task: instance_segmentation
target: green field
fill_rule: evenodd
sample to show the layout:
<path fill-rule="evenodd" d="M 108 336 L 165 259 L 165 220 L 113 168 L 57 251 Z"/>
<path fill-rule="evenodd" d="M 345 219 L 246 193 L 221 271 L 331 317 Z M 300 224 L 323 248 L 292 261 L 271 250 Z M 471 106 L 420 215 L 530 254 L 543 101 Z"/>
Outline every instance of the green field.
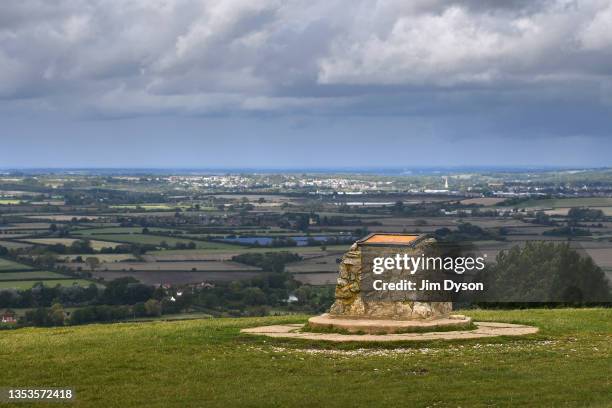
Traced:
<path fill-rule="evenodd" d="M 0 332 L 0 383 L 4 386 L 39 387 L 73 387 L 76 391 L 75 407 L 288 407 L 292 406 L 355 407 L 386 406 L 422 407 L 584 407 L 609 407 L 612 403 L 610 368 L 612 364 L 612 309 L 558 309 L 554 310 L 487 311 L 467 311 L 474 319 L 524 323 L 540 327 L 540 333 L 524 337 L 392 344 L 376 347 L 371 344 L 335 344 L 277 340 L 238 334 L 240 328 L 273 323 L 305 322 L 306 316 L 130 323 L 54 328 L 30 328 Z"/>
<path fill-rule="evenodd" d="M 76 238 L 32 238 L 28 239 L 24 239 L 23 241 L 29 243 L 43 245 L 50 245 L 61 244 L 66 246 L 70 246 L 73 242 L 77 240 Z M 118 242 L 114 242 L 110 239 L 102 241 L 91 239 L 89 240 L 92 250 L 98 251 L 104 248 L 108 247 L 113 248 L 120 244 Z"/>
<path fill-rule="evenodd" d="M 168 245 L 173 246 L 179 243 L 189 244 L 189 242 L 193 242 L 196 244 L 196 248 L 201 249 L 226 249 L 240 248 L 239 246 L 230 244 L 213 242 L 198 241 L 171 237 L 142 234 L 99 234 L 94 237 L 100 240 L 105 240 L 117 242 L 159 245 L 164 240 Z"/>
<path fill-rule="evenodd" d="M 0 281 L 19 280 L 33 280 L 37 279 L 41 280 L 46 279 L 65 279 L 67 275 L 62 275 L 54 272 L 46 271 L 33 271 L 29 272 L 4 272 L 0 273 Z"/>
<path fill-rule="evenodd" d="M 28 289 L 35 285 L 36 283 L 41 282 L 46 286 L 52 287 L 57 285 L 66 286 L 71 286 L 76 283 L 81 286 L 88 286 L 93 282 L 81 279 L 68 279 L 46 280 L 42 280 L 38 280 L 20 281 L 0 281 L 0 289 L 18 289 L 22 290 L 24 289 Z"/>
<path fill-rule="evenodd" d="M 110 208 L 117 209 L 133 209 L 154 210 L 170 210 L 178 208 L 188 208 L 192 207 L 188 204 L 175 203 L 177 204 L 169 203 L 150 203 L 146 204 L 135 204 L 115 205 L 111 205 Z"/>
<path fill-rule="evenodd" d="M 21 203 L 21 200 L 17 199 L 0 199 L 0 205 L 17 205 Z"/>
<path fill-rule="evenodd" d="M 85 235 L 92 236 L 90 235 L 111 234 L 141 234 L 143 227 L 105 227 L 103 228 L 89 228 L 77 230 L 72 232 L 73 235 Z M 169 228 L 158 228 L 152 227 L 149 228 L 150 232 L 161 231 L 173 231 Z"/>
<path fill-rule="evenodd" d="M 218 245 L 229 245 L 229 248 L 216 248 L 185 250 L 173 250 L 153 251 L 147 252 L 147 254 L 154 255 L 205 255 L 227 253 L 231 251 L 237 254 L 248 253 L 254 253 L 277 252 L 286 251 L 299 254 L 324 254 L 320 247 L 316 246 L 288 247 L 266 247 L 252 248 L 222 243 Z M 349 249 L 349 245 L 329 245 L 325 247 L 327 252 L 343 252 Z"/>
<path fill-rule="evenodd" d="M 33 269 L 32 267 L 6 259 L 0 258 L 0 272 L 5 271 L 14 271 L 29 270 Z"/>
<path fill-rule="evenodd" d="M 74 261 L 79 255 L 83 260 L 88 257 L 92 257 L 98 258 L 99 261 L 104 262 L 115 262 L 122 261 L 130 259 L 134 259 L 134 254 L 99 254 L 74 254 L 64 255 L 59 257 L 67 262 Z"/>
<path fill-rule="evenodd" d="M 0 241 L 0 245 L 9 249 L 18 248 L 25 248 L 30 247 L 33 245 L 24 243 L 1 240 Z"/>

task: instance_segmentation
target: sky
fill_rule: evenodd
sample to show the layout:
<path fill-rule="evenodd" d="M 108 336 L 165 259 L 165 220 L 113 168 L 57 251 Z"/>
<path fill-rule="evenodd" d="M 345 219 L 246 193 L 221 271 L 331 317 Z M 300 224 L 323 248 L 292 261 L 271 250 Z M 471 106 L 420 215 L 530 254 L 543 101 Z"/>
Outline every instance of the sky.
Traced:
<path fill-rule="evenodd" d="M 612 167 L 612 1 L 523 0 L 406 1 L 343 0 L 280 1 L 272 0 L 57 0 L 0 1 L 0 168 L 63 167 L 301 168 L 442 167 L 459 166 Z"/>

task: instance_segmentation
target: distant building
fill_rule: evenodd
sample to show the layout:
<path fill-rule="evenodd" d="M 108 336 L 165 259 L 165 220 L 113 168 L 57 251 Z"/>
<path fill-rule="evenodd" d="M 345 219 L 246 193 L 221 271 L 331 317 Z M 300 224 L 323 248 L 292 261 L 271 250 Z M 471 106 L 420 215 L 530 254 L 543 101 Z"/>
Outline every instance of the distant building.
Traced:
<path fill-rule="evenodd" d="M 2 323 L 16 323 L 17 321 L 16 316 L 15 318 L 15 313 L 11 311 L 7 311 L 2 314 Z"/>

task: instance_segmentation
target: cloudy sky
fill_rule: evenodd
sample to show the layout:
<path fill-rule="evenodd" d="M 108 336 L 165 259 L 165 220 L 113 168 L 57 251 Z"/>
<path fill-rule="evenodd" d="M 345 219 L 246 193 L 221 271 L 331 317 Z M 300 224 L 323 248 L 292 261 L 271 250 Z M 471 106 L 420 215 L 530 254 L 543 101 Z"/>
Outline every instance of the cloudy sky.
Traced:
<path fill-rule="evenodd" d="M 576 1 L 488 0 L 443 1 L 435 0 L 392 1 L 160 0 L 6 0 L 0 2 L 0 167 L 324 167 L 517 165 L 522 166 L 611 166 L 612 158 L 612 2 L 605 0 Z"/>

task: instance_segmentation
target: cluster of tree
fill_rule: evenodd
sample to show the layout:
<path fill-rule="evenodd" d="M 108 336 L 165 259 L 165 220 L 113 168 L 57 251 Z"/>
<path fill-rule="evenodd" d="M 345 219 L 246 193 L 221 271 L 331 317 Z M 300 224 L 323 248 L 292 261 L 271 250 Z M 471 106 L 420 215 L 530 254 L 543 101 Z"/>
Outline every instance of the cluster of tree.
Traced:
<path fill-rule="evenodd" d="M 162 225 L 158 225 L 153 218 L 144 216 L 133 216 L 117 215 L 116 220 L 119 223 L 120 227 L 141 227 L 145 228 L 152 227 L 162 227 L 166 225 L 166 223 L 162 223 Z"/>
<path fill-rule="evenodd" d="M 151 298 L 144 302 L 139 302 L 133 305 L 96 305 L 75 309 L 70 315 L 69 324 L 74 325 L 84 324 L 92 322 L 107 322 L 124 320 L 128 318 L 149 317 L 154 317 L 161 316 L 162 312 L 166 312 L 165 308 L 162 306 L 163 302 L 157 299 Z"/>
<path fill-rule="evenodd" d="M 492 209 L 473 208 L 471 212 L 471 216 L 476 217 L 496 217 L 499 215 L 497 211 L 493 209 Z"/>
<path fill-rule="evenodd" d="M 134 304 L 140 302 L 144 302 L 155 296 L 155 290 L 153 286 L 146 285 L 141 283 L 133 277 L 123 277 L 111 281 L 107 284 L 99 299 L 99 303 L 113 305 Z M 160 297 L 159 293 L 156 297 Z"/>
<path fill-rule="evenodd" d="M 556 225 L 558 224 L 547 214 L 542 211 L 537 211 L 534 218 L 532 221 L 535 224 L 551 226 Z"/>
<path fill-rule="evenodd" d="M 74 240 L 69 246 L 59 243 L 47 246 L 46 249 L 57 254 L 91 254 L 95 252 L 91 245 L 90 241 L 85 239 Z"/>
<path fill-rule="evenodd" d="M 310 313 L 317 313 L 327 309 L 333 301 L 333 288 L 327 287 L 303 286 L 292 278 L 290 274 L 282 273 L 272 273 L 250 280 L 217 283 L 214 287 L 201 288 L 194 295 L 193 303 L 194 307 L 199 307 L 214 315 L 223 316 L 259 316 L 269 314 L 271 310 L 282 308 L 286 310 L 299 311 Z"/>
<path fill-rule="evenodd" d="M 51 245 L 45 247 L 45 251 L 57 254 L 92 254 L 96 252 L 92 247 L 90 241 L 85 239 L 74 240 L 69 246 L 59 243 Z M 122 244 L 114 246 L 104 247 L 100 249 L 100 253 L 107 254 L 123 254 L 128 253 L 139 254 L 143 254 L 148 251 L 157 249 L 156 245 L 146 244 L 130 243 L 128 244 Z M 176 249 L 190 249 L 195 248 L 195 243 L 183 244 L 182 242 L 181 245 L 176 245 Z M 169 247 L 167 243 L 165 247 Z"/>
<path fill-rule="evenodd" d="M 26 312 L 19 324 L 25 326 L 51 326 L 78 325 L 96 322 L 114 322 L 137 317 L 153 317 L 162 315 L 162 302 L 155 299 L 150 299 L 145 302 L 140 302 L 133 305 L 93 305 L 77 308 L 70 312 L 66 312 L 61 303 L 55 303 L 50 307 L 41 307 Z"/>
<path fill-rule="evenodd" d="M 93 306 L 88 306 L 76 309 L 71 312 L 67 323 L 73 325 L 77 325 L 95 322 L 108 322 L 117 321 L 125 319 L 131 315 L 130 307 L 122 305 L 118 306 L 119 305 L 110 306 L 112 305 L 97 305 Z M 28 324 L 27 319 L 27 315 L 25 324 Z"/>
<path fill-rule="evenodd" d="M 495 204 L 496 206 L 505 207 L 513 207 L 531 200 L 531 197 L 513 197 L 502 201 Z M 549 197 L 540 197 L 543 198 L 551 198 Z"/>
<path fill-rule="evenodd" d="M 202 221 L 200 214 L 188 214 L 189 208 L 186 213 L 180 209 L 160 209 L 155 212 L 164 212 L 168 215 L 154 217 L 150 216 L 126 215 L 127 210 L 123 209 L 124 213 L 116 215 L 116 220 L 121 227 L 142 227 L 148 231 L 152 228 L 166 228 L 187 227 L 192 227 L 201 223 Z M 184 231 L 176 229 L 172 231 L 164 231 L 158 230 L 151 232 L 144 232 L 154 235 L 158 235 L 171 236 L 183 234 Z M 190 232 L 194 234 L 199 233 L 207 233 L 208 229 L 199 231 L 197 228 L 190 228 Z M 213 218 L 220 222 L 223 217 L 210 215 L 206 218 Z M 240 224 L 242 228 L 246 224 Z"/>
<path fill-rule="evenodd" d="M 32 288 L 24 290 L 14 290 L 10 289 L 0 290 L 0 308 L 25 308 L 48 307 L 55 303 L 61 303 L 65 305 L 75 305 L 94 302 L 100 297 L 100 290 L 97 285 L 92 284 L 87 287 L 75 286 L 58 286 L 52 287 L 44 285 L 41 283 L 33 286 Z"/>
<path fill-rule="evenodd" d="M 406 205 L 401 201 L 397 201 L 391 209 L 392 213 L 407 217 L 439 217 L 441 213 L 442 208 L 442 204 L 436 203 L 422 203 L 418 205 Z"/>
<path fill-rule="evenodd" d="M 283 215 L 283 219 L 279 221 L 278 225 L 282 228 L 293 228 L 300 231 L 306 232 L 310 226 L 310 222 L 311 218 L 318 218 L 318 216 L 314 214 L 310 213 L 296 213 L 288 212 Z"/>
<path fill-rule="evenodd" d="M 369 233 L 369 231 L 367 227 L 362 227 L 364 228 L 356 228 L 353 233 L 355 239 L 359 239 L 364 237 L 368 235 Z"/>
<path fill-rule="evenodd" d="M 22 325 L 41 326 L 57 326 L 64 325 L 66 315 L 62 305 L 59 303 L 55 303 L 49 308 L 36 308 L 36 309 L 27 311 L 21 322 Z"/>
<path fill-rule="evenodd" d="M 163 292 L 151 286 L 143 284 L 131 277 L 123 277 L 108 282 L 105 288 L 101 289 L 93 283 L 87 287 L 73 286 L 47 286 L 40 283 L 27 290 L 0 290 L 0 308 L 25 308 L 50 307 L 54 302 L 72 306 L 86 304 L 108 304 L 112 305 L 129 304 L 144 302 L 153 297 L 159 299 L 163 298 Z"/>
<path fill-rule="evenodd" d="M 100 250 L 100 253 L 105 254 L 125 254 L 130 253 L 136 255 L 136 256 L 141 255 L 149 251 L 152 251 L 157 249 L 156 245 L 150 244 L 146 244 L 133 243 L 129 244 L 121 244 L 114 247 L 105 247 Z"/>
<path fill-rule="evenodd" d="M 562 227 L 556 228 L 543 232 L 543 235 L 550 236 L 564 236 L 569 237 L 586 236 L 590 236 L 591 232 L 587 229 L 569 226 Z"/>
<path fill-rule="evenodd" d="M 303 259 L 300 255 L 284 251 L 279 252 L 251 253 L 240 254 L 232 257 L 233 261 L 261 268 L 264 271 L 279 273 L 284 272 L 284 268 L 287 263 L 299 261 Z"/>
<path fill-rule="evenodd" d="M 362 224 L 362 220 L 357 217 L 348 217 L 336 215 L 331 216 L 324 216 L 318 220 L 321 226 L 353 226 Z"/>
<path fill-rule="evenodd" d="M 435 236 L 442 241 L 450 242 L 465 241 L 487 240 L 492 239 L 499 239 L 500 236 L 492 232 L 487 231 L 476 225 L 474 225 L 468 222 L 463 222 L 458 225 L 457 230 L 452 230 L 448 228 L 440 228 L 435 231 Z"/>
<path fill-rule="evenodd" d="M 203 234 L 209 231 L 205 229 L 199 228 L 200 229 L 186 231 L 180 230 L 167 230 L 169 231 L 161 230 L 157 230 L 151 231 L 148 226 L 141 229 L 141 234 L 145 234 L 159 236 L 166 236 L 170 237 L 178 235 L 182 235 L 186 233 L 199 234 Z M 198 240 L 209 240 L 206 238 L 202 239 L 198 237 Z"/>
<path fill-rule="evenodd" d="M 8 256 L 12 257 L 23 256 L 32 256 L 30 262 L 39 265 L 52 268 L 57 258 L 55 255 L 74 254 L 94 254 L 95 250 L 92 248 L 89 240 L 74 240 L 70 245 L 66 245 L 59 243 L 42 247 L 21 248 L 10 250 L 4 247 L 0 246 L 0 256 Z M 105 254 L 122 254 L 129 253 L 137 255 L 143 254 L 148 251 L 157 249 L 156 245 L 144 244 L 121 244 L 114 247 L 102 247 L 99 252 Z"/>
<path fill-rule="evenodd" d="M 193 242 L 183 243 L 185 242 L 176 242 L 173 246 L 169 245 L 166 241 L 161 241 L 159 245 L 162 248 L 169 249 L 171 249 L 169 248 L 182 250 L 187 249 L 196 249 L 196 244 Z"/>
<path fill-rule="evenodd" d="M 311 313 L 321 313 L 326 312 L 334 301 L 335 297 L 335 289 L 332 285 L 326 286 L 321 286 L 301 285 L 293 293 L 297 300 L 293 303 L 289 304 L 289 309 Z"/>
<path fill-rule="evenodd" d="M 99 188 L 91 189 L 84 189 L 80 190 L 66 184 L 65 187 L 71 187 L 55 191 L 55 194 L 59 194 L 63 195 L 67 205 L 98 205 L 102 203 L 109 205 L 136 204 L 157 203 L 162 203 L 168 201 L 167 196 L 162 193 L 148 192 L 143 192 L 127 191 L 115 189 L 103 189 Z"/>
<path fill-rule="evenodd" d="M 570 222 L 591 221 L 603 221 L 607 219 L 603 211 L 599 209 L 583 208 L 571 208 L 568 212 L 567 217 Z"/>
<path fill-rule="evenodd" d="M 220 234 L 224 235 L 233 234 L 235 229 L 245 230 L 248 229 L 252 229 L 254 234 L 258 232 L 265 233 L 270 227 L 256 227 L 258 226 L 250 227 L 246 227 L 241 225 L 240 227 L 222 226 L 216 227 L 208 226 L 204 227 L 200 227 L 188 226 L 190 227 L 188 231 L 174 230 L 170 233 L 173 235 L 189 234 L 196 235 L 202 235 L 209 234 L 209 235 L 199 238 L 201 240 L 208 241 L 214 237 L 212 234 Z M 161 235 L 156 230 L 155 235 Z"/>
<path fill-rule="evenodd" d="M 46 248 L 42 247 L 12 248 L 7 248 L 0 245 L 0 256 L 31 266 L 33 268 L 53 268 L 57 259 L 57 254 L 48 251 Z"/>
<path fill-rule="evenodd" d="M 67 224 L 58 226 L 57 224 L 53 223 L 49 225 L 49 232 L 50 232 L 56 236 L 61 237 L 65 237 L 69 235 L 70 228 L 70 224 Z M 76 223 L 77 221 L 76 216 L 72 218 L 71 223 Z"/>
<path fill-rule="evenodd" d="M 285 274 L 270 274 L 255 279 L 246 281 L 220 282 L 211 287 L 199 290 L 196 294 L 194 300 L 194 305 L 205 308 L 207 310 L 217 314 L 244 315 L 248 308 L 258 307 L 261 312 L 265 312 L 263 306 L 271 307 L 285 305 L 291 289 L 291 278 Z"/>
<path fill-rule="evenodd" d="M 516 246 L 507 251 L 503 251 L 498 254 L 495 264 L 485 269 L 476 276 L 475 281 L 483 282 L 485 290 L 481 297 L 488 301 L 481 306 L 498 306 L 508 302 L 515 306 L 521 306 L 522 302 L 528 302 L 525 306 L 554 303 L 573 304 L 578 305 L 582 304 L 605 303 L 612 301 L 609 284 L 602 269 L 597 266 L 590 257 L 581 255 L 565 243 L 559 244 L 543 242 L 527 242 L 524 247 Z"/>

